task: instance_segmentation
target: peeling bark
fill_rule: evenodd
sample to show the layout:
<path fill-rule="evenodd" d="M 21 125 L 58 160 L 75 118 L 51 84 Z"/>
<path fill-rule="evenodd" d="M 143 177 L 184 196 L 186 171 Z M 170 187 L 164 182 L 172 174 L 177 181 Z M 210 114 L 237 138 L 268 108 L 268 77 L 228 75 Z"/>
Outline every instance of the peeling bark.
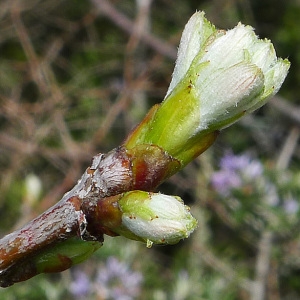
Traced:
<path fill-rule="evenodd" d="M 106 201 L 110 202 L 109 197 L 128 191 L 138 189 L 148 191 L 152 191 L 164 180 L 179 170 L 181 166 L 179 161 L 171 157 L 159 147 L 154 145 L 140 145 L 129 150 L 122 147 L 117 148 L 106 154 L 99 154 L 94 157 L 92 163 L 72 190 L 65 194 L 61 200 L 55 205 L 20 229 L 0 239 L 0 286 L 5 287 L 34 276 L 40 273 L 34 266 L 35 258 L 43 252 L 49 250 L 56 245 L 73 237 L 79 237 L 85 241 L 103 241 L 103 234 L 118 235 L 111 231 L 100 226 L 101 222 L 97 218 L 97 207 L 101 201 L 103 208 Z M 72 263 L 65 261 L 69 258 L 65 257 L 61 264 L 61 270 L 71 267 Z"/>

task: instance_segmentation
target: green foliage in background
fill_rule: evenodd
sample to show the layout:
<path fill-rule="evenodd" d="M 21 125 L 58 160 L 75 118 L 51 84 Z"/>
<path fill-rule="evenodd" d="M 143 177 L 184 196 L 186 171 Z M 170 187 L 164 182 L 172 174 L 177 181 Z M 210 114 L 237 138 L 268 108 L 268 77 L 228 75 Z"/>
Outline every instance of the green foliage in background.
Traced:
<path fill-rule="evenodd" d="M 300 57 L 299 22 L 300 5 L 295 1 L 227 1 L 179 1 L 153 0 L 150 8 L 143 11 L 137 4 L 149 1 L 108 1 L 113 8 L 145 32 L 157 38 L 170 48 L 165 51 L 131 31 L 116 23 L 114 16 L 95 8 L 96 1 L 46 0 L 13 1 L 5 0 L 0 3 L 0 216 L 0 234 L 4 235 L 27 222 L 58 201 L 77 181 L 96 153 L 105 152 L 119 145 L 152 105 L 162 101 L 166 93 L 174 66 L 176 51 L 184 25 L 196 10 L 204 10 L 208 19 L 221 28 L 231 28 L 239 22 L 253 26 L 260 37 L 272 39 L 279 57 L 288 57 L 292 66 L 278 97 L 283 107 L 272 101 L 253 115 L 248 116 L 221 134 L 214 146 L 159 188 L 161 192 L 181 196 L 190 207 L 199 224 L 198 229 L 187 239 L 175 246 L 155 247 L 149 250 L 142 244 L 122 238 L 105 238 L 104 245 L 88 261 L 62 273 L 43 275 L 0 291 L 0 299 L 77 299 L 118 298 L 107 293 L 117 288 L 124 289 L 124 282 L 120 274 L 116 274 L 116 281 L 102 279 L 110 273 L 113 263 L 132 279 L 132 290 L 123 290 L 123 294 L 132 292 L 131 299 L 196 299 L 247 299 L 260 300 L 253 296 L 253 283 L 257 283 L 257 262 L 261 253 L 260 244 L 271 235 L 270 248 L 267 254 L 268 271 L 264 279 L 267 299 L 300 299 L 300 240 L 299 236 L 300 164 L 299 131 L 300 121 L 292 114 L 300 111 L 299 92 Z M 214 175 L 223 170 L 221 163 L 227 152 L 237 157 L 248 155 L 250 162 L 257 162 L 263 171 L 255 182 L 246 180 L 223 194 L 213 183 Z M 33 174 L 38 178 L 42 191 L 34 197 L 25 188 L 28 177 Z M 87 280 L 89 289 L 79 297 L 71 287 Z M 266 195 L 278 200 L 276 204 L 266 201 Z"/>

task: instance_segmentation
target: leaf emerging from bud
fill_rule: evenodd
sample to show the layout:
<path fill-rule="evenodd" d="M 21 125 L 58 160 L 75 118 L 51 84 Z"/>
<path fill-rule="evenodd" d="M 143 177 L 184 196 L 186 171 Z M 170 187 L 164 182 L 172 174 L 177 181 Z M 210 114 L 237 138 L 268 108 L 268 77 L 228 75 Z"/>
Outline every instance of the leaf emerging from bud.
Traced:
<path fill-rule="evenodd" d="M 127 140 L 125 146 L 131 148 L 139 144 L 156 144 L 166 151 L 173 157 L 181 161 L 183 167 L 212 144 L 218 131 L 229 126 L 238 120 L 245 114 L 250 113 L 264 105 L 268 99 L 277 93 L 287 75 L 290 64 L 287 59 L 277 58 L 273 45 L 269 40 L 258 39 L 251 26 L 246 26 L 240 23 L 231 30 L 219 30 L 206 19 L 203 12 L 196 12 L 189 20 L 183 32 L 178 52 L 178 56 L 170 85 L 164 101 L 147 118 Z"/>

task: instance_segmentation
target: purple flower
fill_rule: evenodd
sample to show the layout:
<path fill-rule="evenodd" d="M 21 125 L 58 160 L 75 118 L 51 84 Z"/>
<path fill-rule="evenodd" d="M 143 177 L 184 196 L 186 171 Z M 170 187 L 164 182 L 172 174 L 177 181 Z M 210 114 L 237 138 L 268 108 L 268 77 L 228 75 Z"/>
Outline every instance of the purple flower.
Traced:
<path fill-rule="evenodd" d="M 232 152 L 227 152 L 221 159 L 220 164 L 221 169 L 230 170 L 238 170 L 242 169 L 248 164 L 249 158 L 247 155 L 243 155 L 237 156 L 231 153 Z"/>
<path fill-rule="evenodd" d="M 76 271 L 74 275 L 75 279 L 71 284 L 69 289 L 72 294 L 73 294 L 75 298 L 80 298 L 87 295 L 90 291 L 91 286 L 89 277 L 83 272 L 81 271 Z"/>
<path fill-rule="evenodd" d="M 118 260 L 114 257 L 109 257 L 107 260 L 106 265 L 98 272 L 97 277 L 97 293 L 106 299 L 121 300 L 128 300 L 135 299 L 140 293 L 140 289 L 143 278 L 139 272 L 135 272 L 130 269 L 128 265 Z"/>
<path fill-rule="evenodd" d="M 211 179 L 212 186 L 213 186 L 215 190 L 217 190 L 219 194 L 228 195 L 229 191 L 233 188 L 237 188 L 241 186 L 242 182 L 240 177 L 236 172 L 229 170 L 221 170 L 215 173 L 214 173 Z"/>
<path fill-rule="evenodd" d="M 296 213 L 299 209 L 299 205 L 298 201 L 297 201 L 291 197 L 288 197 L 288 198 L 284 200 L 283 207 L 286 213 L 288 214 L 292 214 Z"/>
<path fill-rule="evenodd" d="M 254 159 L 250 156 L 246 154 L 239 155 L 235 155 L 231 153 L 227 153 L 221 160 L 220 165 L 221 169 L 222 169 L 241 172 L 244 175 L 249 177 L 249 178 L 262 175 L 263 171 L 263 167 L 261 163 L 257 160 Z"/>
<path fill-rule="evenodd" d="M 211 179 L 212 186 L 221 194 L 228 196 L 231 189 L 240 188 L 243 184 L 245 180 L 252 181 L 263 174 L 263 168 L 262 164 L 258 161 L 252 158 L 248 154 L 239 155 L 235 155 L 231 153 L 227 153 L 220 161 L 220 171 L 214 173 Z"/>

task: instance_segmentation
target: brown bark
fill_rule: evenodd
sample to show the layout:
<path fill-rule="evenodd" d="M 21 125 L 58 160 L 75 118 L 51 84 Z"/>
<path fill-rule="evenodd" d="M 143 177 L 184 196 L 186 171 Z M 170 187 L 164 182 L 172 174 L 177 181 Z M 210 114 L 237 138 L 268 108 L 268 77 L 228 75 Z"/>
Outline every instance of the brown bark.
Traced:
<path fill-rule="evenodd" d="M 56 244 L 78 235 L 82 240 L 103 241 L 103 234 L 117 235 L 110 230 L 103 228 L 97 214 L 97 207 L 100 201 L 103 208 L 106 200 L 109 202 L 109 197 L 128 191 L 137 189 L 149 191 L 153 190 L 164 180 L 180 169 L 180 162 L 172 158 L 156 145 L 140 145 L 135 148 L 127 150 L 123 147 L 116 148 L 107 154 L 99 154 L 94 157 L 92 163 L 72 190 L 65 194 L 57 204 L 20 229 L 0 239 L 0 286 L 5 287 L 34 276 L 37 272 L 33 265 L 34 257 Z M 62 261 L 62 269 L 66 268 Z"/>

